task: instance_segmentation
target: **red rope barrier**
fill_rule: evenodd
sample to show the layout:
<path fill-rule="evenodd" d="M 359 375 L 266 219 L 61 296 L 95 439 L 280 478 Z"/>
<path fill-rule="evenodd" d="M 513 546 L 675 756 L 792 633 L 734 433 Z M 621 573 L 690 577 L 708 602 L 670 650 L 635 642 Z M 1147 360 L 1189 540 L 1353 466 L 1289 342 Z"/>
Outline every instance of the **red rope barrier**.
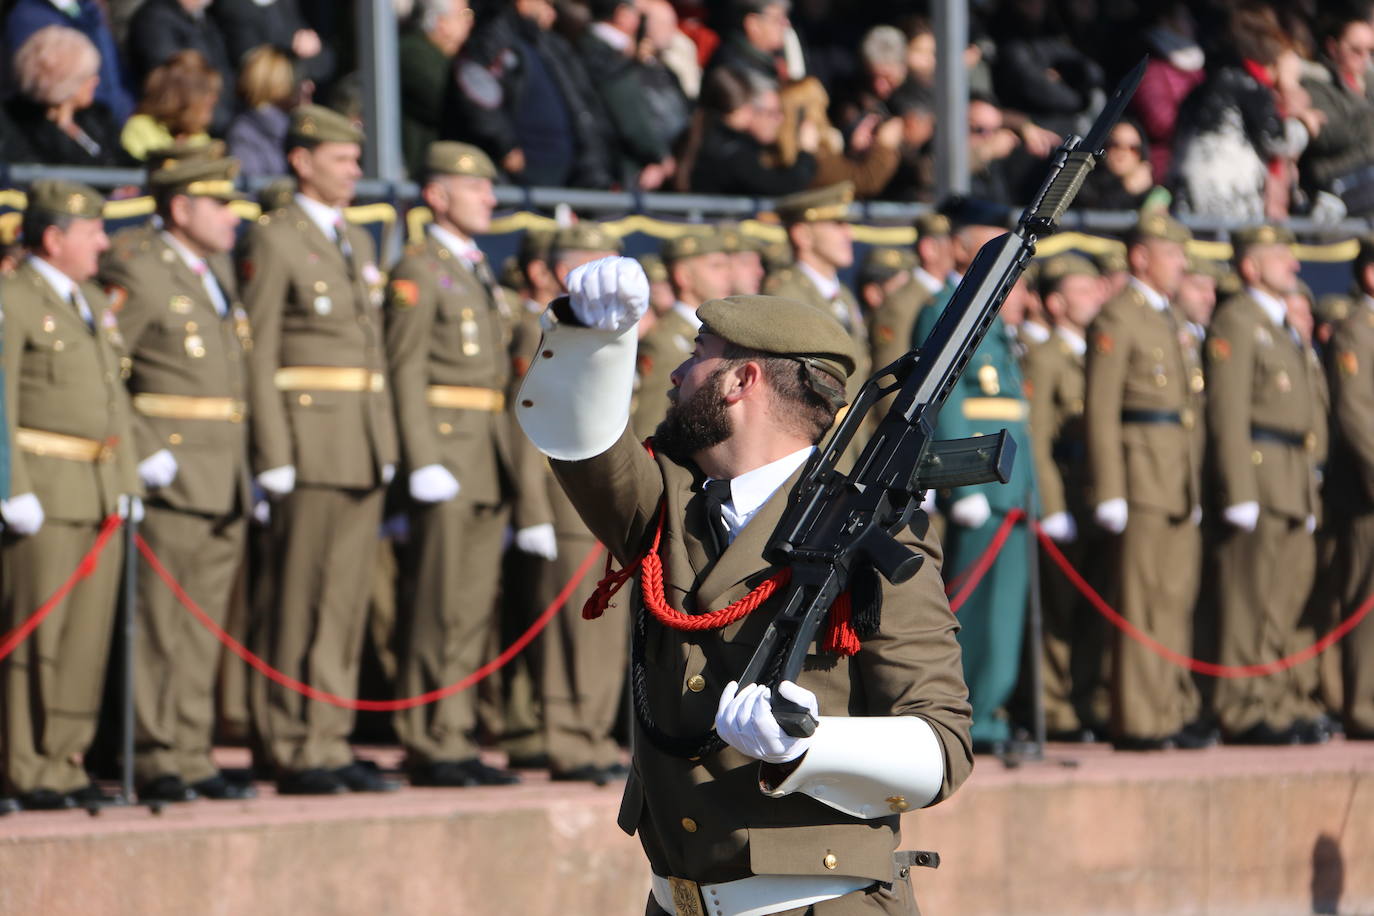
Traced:
<path fill-rule="evenodd" d="M 590 550 L 571 578 L 531 627 L 498 656 L 458 682 L 417 696 L 393 700 L 365 700 L 342 697 L 310 686 L 279 671 L 250 651 L 221 628 L 194 601 L 164 567 L 140 535 L 135 539 L 139 551 L 152 569 L 186 609 L 227 648 L 250 666 L 274 682 L 313 700 L 338 707 L 360 711 L 393 712 L 433 703 L 469 688 L 505 665 L 529 644 L 565 605 L 572 592 L 599 558 L 602 550 L 600 544 Z"/>
<path fill-rule="evenodd" d="M 1025 517 L 1024 509 L 1014 508 L 1004 518 L 988 546 L 980 557 L 948 582 L 945 589 L 947 596 L 953 595 L 949 601 L 951 613 L 956 614 L 977 588 L 1004 546 L 1013 526 Z M 959 594 L 952 594 L 957 590 Z"/>
<path fill-rule="evenodd" d="M 110 515 L 104 519 L 93 546 L 82 559 L 73 573 L 29 618 L 9 632 L 0 642 L 0 659 L 4 659 L 18 647 L 68 595 L 78 582 L 90 576 L 97 567 L 99 557 L 115 532 L 123 522 L 117 515 Z"/>

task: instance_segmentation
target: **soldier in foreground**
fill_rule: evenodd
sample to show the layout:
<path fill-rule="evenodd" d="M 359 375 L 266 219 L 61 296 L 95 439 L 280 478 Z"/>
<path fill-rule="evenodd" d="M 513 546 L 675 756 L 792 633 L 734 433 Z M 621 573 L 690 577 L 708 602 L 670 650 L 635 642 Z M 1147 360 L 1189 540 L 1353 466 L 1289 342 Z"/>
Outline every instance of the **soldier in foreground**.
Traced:
<path fill-rule="evenodd" d="M 647 283 L 634 262 L 606 259 L 575 273 L 569 283 L 572 320 L 557 325 L 544 338 L 554 357 L 539 361 L 522 390 L 518 416 L 531 439 L 552 459 L 559 480 L 591 527 L 624 565 L 650 548 L 662 523 L 663 594 L 633 598 L 637 704 L 636 757 L 618 821 L 625 831 L 639 834 L 655 877 L 646 913 L 777 913 L 815 905 L 829 914 L 916 913 L 906 870 L 893 866 L 900 812 L 947 798 L 970 773 L 969 714 L 955 631 L 934 562 L 899 587 L 882 583 L 882 628 L 852 656 L 835 656 L 778 687 L 781 695 L 823 714 L 813 736 L 795 739 L 783 732 L 772 714 L 770 692 L 757 684 L 738 691 L 735 683 L 770 616 L 765 610 L 722 628 L 681 632 L 682 621 L 735 602 L 772 571 L 760 555 L 783 509 L 790 485 L 832 422 L 857 358 L 854 341 L 832 316 L 807 305 L 775 297 L 736 297 L 706 302 L 693 355 L 673 374 L 672 408 L 657 433 L 652 457 L 628 432 L 636 321 L 647 306 Z M 937 558 L 938 547 L 905 530 L 903 541 Z M 701 752 L 695 737 L 712 729 L 723 744 Z"/>

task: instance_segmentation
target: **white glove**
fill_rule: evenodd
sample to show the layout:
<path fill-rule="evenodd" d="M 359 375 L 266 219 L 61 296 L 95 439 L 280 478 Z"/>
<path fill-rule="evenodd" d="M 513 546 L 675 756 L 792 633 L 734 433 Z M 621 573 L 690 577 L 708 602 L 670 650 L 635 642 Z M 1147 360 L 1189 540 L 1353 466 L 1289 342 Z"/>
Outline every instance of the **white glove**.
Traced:
<path fill-rule="evenodd" d="M 1097 505 L 1094 512 L 1095 521 L 1100 527 L 1113 534 L 1119 534 L 1123 532 L 1127 524 L 1128 518 L 1128 504 L 1124 498 L 1113 498 L 1105 501 Z"/>
<path fill-rule="evenodd" d="M 1057 543 L 1065 544 L 1074 542 L 1077 537 L 1077 529 L 1075 520 L 1071 515 L 1065 512 L 1056 512 L 1041 520 L 1040 527 L 1045 534 Z"/>
<path fill-rule="evenodd" d="M 1317 520 L 1315 515 L 1308 515 L 1305 521 L 1305 530 L 1309 533 L 1314 533 L 1317 528 Z"/>
<path fill-rule="evenodd" d="M 515 545 L 521 552 L 537 556 L 549 561 L 556 560 L 558 555 L 557 543 L 553 525 L 547 523 L 519 529 L 515 534 Z"/>
<path fill-rule="evenodd" d="M 395 477 L 396 466 L 390 462 L 382 466 L 381 471 L 381 477 L 383 485 L 389 485 Z"/>
<path fill-rule="evenodd" d="M 959 499 L 950 506 L 949 515 L 951 520 L 962 527 L 977 528 L 986 523 L 991 516 L 991 509 L 986 496 L 980 492 Z"/>
<path fill-rule="evenodd" d="M 938 511 L 936 499 L 936 491 L 932 489 L 924 492 L 920 508 L 924 512 L 928 515 L 936 514 Z"/>
<path fill-rule="evenodd" d="M 419 503 L 437 503 L 449 501 L 456 497 L 460 490 L 459 481 L 443 466 L 437 463 L 418 468 L 410 473 L 408 483 L 410 495 Z"/>
<path fill-rule="evenodd" d="M 635 258 L 609 257 L 576 267 L 568 276 L 569 303 L 574 314 L 585 327 L 608 331 L 622 332 L 639 322 L 649 306 L 649 282 L 643 269 Z"/>
<path fill-rule="evenodd" d="M 745 755 L 772 763 L 783 763 L 796 759 L 806 752 L 814 736 L 795 738 L 782 730 L 772 713 L 769 687 L 753 683 L 737 693 L 738 684 L 732 680 L 726 687 L 721 697 L 715 721 L 715 729 L 722 740 Z M 779 692 L 785 698 L 809 709 L 813 717 L 818 716 L 818 704 L 814 694 L 792 682 L 784 681 L 779 686 Z"/>
<path fill-rule="evenodd" d="M 296 475 L 294 466 L 288 465 L 264 471 L 257 475 L 256 482 L 271 497 L 280 497 L 288 495 L 294 490 Z"/>
<path fill-rule="evenodd" d="M 126 520 L 132 519 L 135 524 L 141 523 L 145 515 L 142 501 L 139 497 L 126 494 L 119 494 L 117 502 L 117 514 L 119 518 Z"/>
<path fill-rule="evenodd" d="M 0 518 L 13 533 L 23 536 L 29 536 L 37 533 L 45 522 L 45 514 L 40 501 L 34 493 L 25 493 L 0 502 Z"/>
<path fill-rule="evenodd" d="M 1260 507 L 1257 501 L 1250 501 L 1226 507 L 1223 511 L 1223 516 L 1229 524 L 1245 532 L 1253 532 L 1257 525 L 1260 513 Z"/>
<path fill-rule="evenodd" d="M 1201 505 L 1195 505 L 1190 514 L 1190 524 L 1195 527 L 1200 526 L 1203 516 L 1203 511 Z"/>
<path fill-rule="evenodd" d="M 168 486 L 174 481 L 179 469 L 179 465 L 174 455 L 168 449 L 161 449 L 139 463 L 137 471 L 140 479 L 149 490 Z"/>

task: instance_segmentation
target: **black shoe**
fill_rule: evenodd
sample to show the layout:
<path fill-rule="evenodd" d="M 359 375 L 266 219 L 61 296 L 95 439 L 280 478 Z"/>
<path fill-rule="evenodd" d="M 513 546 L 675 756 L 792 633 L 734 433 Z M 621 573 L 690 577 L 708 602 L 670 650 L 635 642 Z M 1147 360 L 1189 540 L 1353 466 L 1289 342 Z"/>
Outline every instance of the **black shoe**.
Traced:
<path fill-rule="evenodd" d="M 1279 746 L 1294 745 L 1299 743 L 1301 737 L 1294 726 L 1278 729 L 1263 721 L 1243 732 L 1230 738 L 1228 743 L 1246 745 Z"/>
<path fill-rule="evenodd" d="M 0 816 L 16 813 L 22 809 L 19 804 L 15 799 L 4 797 L 0 797 Z"/>
<path fill-rule="evenodd" d="M 17 800 L 22 810 L 36 811 L 41 810 L 60 810 L 76 807 L 76 804 L 69 795 L 45 788 L 41 788 L 20 794 Z"/>
<path fill-rule="evenodd" d="M 279 795 L 329 795 L 346 793 L 349 789 L 333 772 L 318 768 L 313 768 L 286 774 L 278 779 L 277 788 Z"/>
<path fill-rule="evenodd" d="M 1152 752 L 1173 749 L 1175 745 L 1175 736 L 1167 736 L 1159 738 L 1144 738 L 1129 736 L 1119 736 L 1112 739 L 1114 749 L 1127 752 Z"/>
<path fill-rule="evenodd" d="M 192 801 L 198 797 L 197 793 L 178 776 L 173 774 L 165 774 L 155 778 L 138 789 L 137 795 L 141 802 L 160 802 L 175 803 Z"/>
<path fill-rule="evenodd" d="M 1327 743 L 1331 739 L 1332 734 L 1323 720 L 1319 719 L 1300 719 L 1294 722 L 1291 728 L 1297 736 L 1297 743 L 1305 745 L 1314 745 Z"/>
<path fill-rule="evenodd" d="M 411 783 L 417 786 L 440 787 L 470 787 L 496 785 L 511 785 L 521 783 L 521 778 L 513 772 L 488 766 L 475 757 L 464 761 L 442 761 L 412 770 Z"/>
<path fill-rule="evenodd" d="M 88 784 L 83 787 L 68 793 L 67 797 L 72 801 L 72 807 L 90 807 L 108 804 L 115 801 L 114 797 L 107 794 L 93 784 Z"/>
<path fill-rule="evenodd" d="M 972 743 L 972 750 L 975 755 L 992 755 L 1000 757 L 1005 756 L 1008 751 L 1009 742 L 1004 739 L 993 740 L 979 739 L 975 739 Z"/>
<path fill-rule="evenodd" d="M 509 757 L 508 765 L 510 769 L 533 770 L 542 770 L 549 769 L 551 764 L 550 759 L 546 753 L 539 753 L 530 755 L 513 755 Z"/>
<path fill-rule="evenodd" d="M 246 783 L 230 780 L 222 773 L 218 773 L 214 776 L 195 783 L 190 787 L 201 797 L 216 800 L 245 800 L 257 797 L 257 789 L 250 783 Z"/>
<path fill-rule="evenodd" d="M 352 763 L 334 770 L 333 775 L 351 792 L 389 792 L 398 790 L 401 786 L 396 781 L 384 778 L 376 764 L 369 761 L 355 760 Z"/>
<path fill-rule="evenodd" d="M 551 781 L 579 781 L 590 782 L 598 786 L 604 786 L 613 781 L 624 779 L 627 774 L 619 770 L 626 769 L 623 764 L 600 767 L 591 764 L 564 771 L 555 771 L 550 774 Z"/>
<path fill-rule="evenodd" d="M 1181 750 L 1202 750 L 1213 746 L 1219 741 L 1219 735 L 1215 727 L 1199 722 L 1194 722 L 1183 727 L 1170 739 L 1175 747 Z"/>
<path fill-rule="evenodd" d="M 1046 733 L 1046 741 L 1060 743 L 1096 743 L 1099 739 L 1097 735 L 1091 728 L 1084 727 L 1061 731 L 1051 731 Z"/>

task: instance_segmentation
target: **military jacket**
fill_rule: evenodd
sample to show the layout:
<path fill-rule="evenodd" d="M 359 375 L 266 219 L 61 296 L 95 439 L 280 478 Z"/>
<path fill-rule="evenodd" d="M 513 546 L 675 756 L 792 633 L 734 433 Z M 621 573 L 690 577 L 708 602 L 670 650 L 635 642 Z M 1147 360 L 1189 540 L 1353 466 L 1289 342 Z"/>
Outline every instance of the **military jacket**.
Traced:
<path fill-rule="evenodd" d="M 1120 294 L 1107 302 L 1089 330 L 1086 369 L 1088 397 L 1086 407 L 1088 454 L 1094 505 L 1115 498 L 1126 498 L 1130 504 L 1152 508 L 1178 518 L 1189 515 L 1200 502 L 1200 472 L 1196 433 L 1205 386 L 1198 341 L 1173 305 L 1165 311 L 1156 310 L 1134 286 L 1128 285 Z M 1177 415 L 1177 422 L 1123 422 L 1123 411 L 1157 412 Z"/>
<path fill-rule="evenodd" d="M 1300 521 L 1318 513 L 1316 453 L 1325 436 L 1319 363 L 1312 349 L 1295 339 L 1285 325 L 1276 325 L 1253 298 L 1243 294 L 1226 301 L 1213 316 L 1206 347 L 1206 366 L 1208 383 L 1207 426 L 1221 507 L 1256 501 L 1264 508 Z M 1291 442 L 1275 441 L 1277 435 L 1290 437 Z"/>
<path fill-rule="evenodd" d="M 899 814 L 872 820 L 855 819 L 800 793 L 774 799 L 759 791 L 760 763 L 727 747 L 698 761 L 675 756 L 656 747 L 641 725 L 636 728 L 634 769 L 625 790 L 619 822 L 627 832 L 638 832 L 655 873 L 719 883 L 755 874 L 848 875 L 892 881 L 891 855 L 898 841 Z M 628 430 L 615 446 L 590 461 L 553 463 L 555 473 L 594 534 L 624 563 L 649 547 L 661 500 L 665 505 L 662 547 L 666 598 L 675 610 L 693 614 L 719 609 L 742 597 L 775 571 L 760 557 L 800 470 L 775 493 L 724 552 L 713 560 L 706 526 L 702 474 L 660 455 L 652 459 Z M 918 715 L 929 721 L 943 748 L 947 772 L 938 798 L 949 795 L 971 773 L 970 716 L 954 617 L 950 614 L 939 576 L 940 550 L 933 538 L 918 538 L 908 530 L 901 537 L 929 557 L 916 576 L 899 586 L 882 583 L 882 625 L 853 658 L 812 657 L 797 680 L 817 695 L 821 715 L 883 716 Z M 776 598 L 724 629 L 693 633 L 670 629 L 645 614 L 639 651 L 645 665 L 647 701 L 657 728 L 678 737 L 710 730 L 722 689 L 742 672 L 775 610 Z M 641 597 L 633 596 L 635 613 L 643 615 Z M 925 533 L 924 515 L 915 526 Z"/>
<path fill-rule="evenodd" d="M 912 280 L 893 293 L 876 309 L 867 314 L 867 335 L 870 346 L 872 365 L 874 371 L 890 364 L 903 355 L 912 347 L 912 340 L 918 316 L 922 310 L 932 302 L 932 295 L 924 285 Z"/>
<path fill-rule="evenodd" d="M 559 498 L 566 504 L 566 498 L 554 480 L 546 459 L 512 419 L 511 438 L 516 467 L 512 511 L 512 523 L 516 530 L 552 522 L 559 534 L 565 529 L 558 526 L 559 507 L 554 500 Z M 542 337 L 539 313 L 517 297 L 512 302 L 510 358 L 511 370 L 507 396 L 513 406 L 520 383 L 536 356 Z M 569 506 L 562 515 L 570 517 L 584 535 L 586 529 Z"/>
<path fill-rule="evenodd" d="M 38 497 L 49 520 L 86 523 L 99 521 L 117 510 L 119 495 L 139 493 L 128 397 L 123 378 L 128 366 L 118 325 L 101 288 L 92 282 L 79 285 L 95 325 L 90 327 L 72 303 L 61 299 L 42 274 L 26 263 L 11 277 L 0 280 L 0 300 L 4 305 L 3 365 L 12 467 L 10 491 L 14 496 L 32 492 Z M 75 460 L 18 447 L 15 434 L 19 428 L 63 435 L 103 445 L 97 460 Z"/>
<path fill-rule="evenodd" d="M 151 498 L 180 510 L 223 516 L 249 506 L 246 359 L 252 343 L 247 313 L 238 299 L 231 263 L 223 256 L 207 261 L 224 295 L 229 312 L 221 316 L 200 278 L 161 236 L 152 236 L 108 263 L 101 273 L 133 364 L 127 387 L 133 396 L 133 423 L 137 457 L 141 460 L 165 448 L 176 458 L 178 469 L 174 482 L 149 494 Z M 194 414 L 193 408 L 208 401 L 184 402 L 185 398 L 214 399 L 228 407 L 224 416 L 167 416 L 171 413 Z M 167 395 L 177 400 L 168 405 L 158 397 Z"/>
<path fill-rule="evenodd" d="M 643 439 L 653 434 L 665 415 L 668 407 L 667 394 L 672 387 L 670 374 L 692 354 L 698 331 L 675 308 L 662 315 L 648 333 L 638 342 L 636 387 L 637 395 L 631 425 L 637 437 Z"/>
<path fill-rule="evenodd" d="M 1331 463 L 1326 485 L 1331 506 L 1348 514 L 1374 510 L 1374 307 L 1367 298 L 1349 317 L 1336 328 L 1328 346 L 1330 388 L 1333 428 Z"/>
<path fill-rule="evenodd" d="M 1056 334 L 1048 340 L 1031 348 L 1025 359 L 1026 385 L 1029 395 L 1031 444 L 1042 513 L 1047 516 L 1062 512 L 1083 513 L 1086 501 L 1086 448 L 1084 422 L 1085 386 L 1084 357 L 1077 354 L 1066 340 Z"/>
<path fill-rule="evenodd" d="M 241 267 L 244 299 L 253 328 L 254 346 L 249 360 L 254 472 L 294 464 L 297 484 L 366 489 L 380 485 L 383 466 L 397 462 L 397 447 L 391 396 L 387 389 L 381 308 L 385 283 L 376 265 L 372 237 L 356 226 L 345 227 L 352 255 L 346 260 L 340 246 L 324 235 L 297 202 L 262 217 L 249 231 Z M 324 387 L 291 386 L 285 391 L 278 383 L 278 370 L 296 367 L 323 367 L 357 369 L 367 390 L 329 390 Z"/>
<path fill-rule="evenodd" d="M 386 347 L 405 468 L 410 470 L 441 463 L 461 482 L 463 498 L 493 506 L 506 500 L 515 469 L 511 449 L 510 412 L 503 407 L 511 376 L 510 327 L 506 303 L 481 283 L 470 266 L 429 235 L 423 243 L 412 247 L 393 270 L 388 286 L 386 317 Z M 434 386 L 500 397 L 500 405 L 460 407 L 434 396 Z"/>

